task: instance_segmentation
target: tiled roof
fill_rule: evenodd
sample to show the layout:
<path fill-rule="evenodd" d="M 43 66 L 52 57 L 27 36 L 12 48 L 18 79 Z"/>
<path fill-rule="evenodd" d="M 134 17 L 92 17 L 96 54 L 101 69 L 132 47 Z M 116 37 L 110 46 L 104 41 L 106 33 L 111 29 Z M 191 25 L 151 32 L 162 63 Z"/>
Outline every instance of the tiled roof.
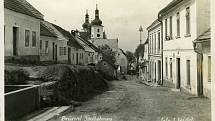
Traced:
<path fill-rule="evenodd" d="M 204 40 L 211 39 L 211 32 L 209 28 L 207 31 L 206 31 L 195 40 L 199 41 Z"/>
<path fill-rule="evenodd" d="M 159 15 L 160 18 L 164 13 L 178 4 L 183 1 L 185 0 L 172 0 L 167 6 L 160 11 L 158 15 Z"/>
<path fill-rule="evenodd" d="M 79 33 L 81 37 L 82 38 L 86 40 L 89 40 L 91 36 L 90 35 L 88 32 L 79 32 Z"/>
<path fill-rule="evenodd" d="M 43 14 L 42 14 L 29 3 L 25 0 L 4 0 L 4 8 L 20 13 L 31 16 L 32 17 L 43 20 Z"/>
<path fill-rule="evenodd" d="M 86 39 L 85 39 L 80 36 L 81 40 L 85 43 L 90 47 L 96 51 L 97 52 L 101 52 L 97 47 Z"/>
<path fill-rule="evenodd" d="M 147 44 L 148 44 L 149 39 L 147 38 L 145 42 L 144 41 L 144 45 Z"/>
<path fill-rule="evenodd" d="M 83 49 L 83 48 L 77 41 L 73 35 L 69 33 L 71 32 L 67 31 L 59 26 L 54 24 L 52 24 L 63 36 L 69 40 L 68 45 L 71 45 L 76 47 L 79 48 Z"/>
<path fill-rule="evenodd" d="M 157 18 L 154 22 L 153 20 L 153 22 L 148 28 L 147 26 L 147 30 L 148 30 L 154 26 L 157 25 L 161 24 Z"/>
<path fill-rule="evenodd" d="M 46 25 L 44 25 L 41 21 L 40 26 L 40 35 L 44 36 L 53 37 L 57 38 L 57 36 L 53 31 L 49 30 L 48 26 L 47 28 Z"/>

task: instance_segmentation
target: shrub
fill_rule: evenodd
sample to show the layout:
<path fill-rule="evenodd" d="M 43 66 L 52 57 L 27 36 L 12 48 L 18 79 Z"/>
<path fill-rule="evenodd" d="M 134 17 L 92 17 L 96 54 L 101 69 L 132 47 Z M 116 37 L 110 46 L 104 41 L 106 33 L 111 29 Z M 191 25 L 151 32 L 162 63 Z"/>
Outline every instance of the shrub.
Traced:
<path fill-rule="evenodd" d="M 29 74 L 25 71 L 21 69 L 17 69 L 13 70 L 9 72 L 10 71 L 5 70 L 5 84 L 8 85 L 22 85 L 26 84 L 26 83 L 29 79 Z"/>

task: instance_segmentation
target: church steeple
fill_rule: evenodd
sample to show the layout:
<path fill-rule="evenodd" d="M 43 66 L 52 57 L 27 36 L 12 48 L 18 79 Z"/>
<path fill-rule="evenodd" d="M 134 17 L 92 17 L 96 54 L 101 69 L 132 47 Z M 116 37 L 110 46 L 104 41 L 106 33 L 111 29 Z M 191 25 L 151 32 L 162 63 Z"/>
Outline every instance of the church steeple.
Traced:
<path fill-rule="evenodd" d="M 98 4 L 96 4 L 95 17 L 95 18 L 99 18 L 99 15 Z"/>
<path fill-rule="evenodd" d="M 88 31 L 89 30 L 91 25 L 90 26 L 89 17 L 88 10 L 86 10 L 85 18 L 85 22 L 82 26 L 85 31 Z"/>
<path fill-rule="evenodd" d="M 101 26 L 102 25 L 102 21 L 100 20 L 99 15 L 98 5 L 96 4 L 95 17 L 96 18 L 92 21 L 92 25 L 97 25 Z"/>
<path fill-rule="evenodd" d="M 89 23 L 89 17 L 88 10 L 87 8 L 85 18 L 85 22 Z"/>

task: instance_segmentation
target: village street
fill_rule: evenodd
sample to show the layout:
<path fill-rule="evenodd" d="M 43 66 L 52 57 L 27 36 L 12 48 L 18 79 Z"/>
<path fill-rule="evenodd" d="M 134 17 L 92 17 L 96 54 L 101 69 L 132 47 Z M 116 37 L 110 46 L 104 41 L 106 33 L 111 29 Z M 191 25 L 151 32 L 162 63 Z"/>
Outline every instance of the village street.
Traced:
<path fill-rule="evenodd" d="M 210 100 L 205 98 L 197 98 L 197 97 L 178 92 L 172 90 L 170 86 L 158 87 L 153 87 L 147 86 L 141 83 L 135 78 L 128 80 L 113 81 L 111 89 L 98 96 L 91 100 L 82 104 L 82 106 L 75 108 L 75 112 L 71 111 L 67 113 L 62 116 L 57 116 L 50 121 L 110 121 L 108 120 L 117 121 L 211 121 L 210 110 Z"/>

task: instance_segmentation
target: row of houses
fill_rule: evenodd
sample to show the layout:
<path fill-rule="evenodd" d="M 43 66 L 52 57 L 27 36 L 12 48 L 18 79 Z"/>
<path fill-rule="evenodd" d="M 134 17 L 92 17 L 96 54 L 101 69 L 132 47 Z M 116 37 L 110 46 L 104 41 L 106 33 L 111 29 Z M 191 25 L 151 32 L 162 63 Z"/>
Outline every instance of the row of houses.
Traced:
<path fill-rule="evenodd" d="M 147 29 L 148 33 L 148 37 L 144 44 L 147 49 L 145 52 L 145 56 L 142 62 L 145 66 L 141 69 L 142 71 L 141 75 L 143 75 L 147 81 L 156 83 L 161 84 L 166 81 L 170 82 L 174 84 L 176 89 L 180 89 L 195 95 L 202 96 L 210 97 L 211 89 L 211 60 L 210 43 L 211 39 L 210 34 L 210 0 L 173 0 L 164 8 L 158 13 L 158 17 Z"/>
<path fill-rule="evenodd" d="M 24 0 L 4 0 L 4 17 L 5 21 L 4 26 L 4 32 L 5 36 L 4 40 L 5 48 L 5 60 L 7 61 L 8 59 L 15 58 L 23 59 L 31 61 L 53 61 L 62 63 L 77 64 L 81 65 L 96 64 L 102 59 L 102 54 L 96 46 L 89 42 L 85 39 L 81 38 L 79 31 L 72 31 L 70 32 L 57 25 L 44 20 L 44 15 L 41 13 L 26 1 Z"/>

